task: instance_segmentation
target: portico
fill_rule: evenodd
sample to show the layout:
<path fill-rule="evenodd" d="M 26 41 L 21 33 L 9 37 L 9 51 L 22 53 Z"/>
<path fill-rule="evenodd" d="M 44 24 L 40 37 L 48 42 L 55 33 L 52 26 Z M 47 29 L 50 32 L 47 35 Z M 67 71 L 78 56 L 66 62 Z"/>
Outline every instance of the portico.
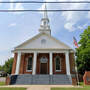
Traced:
<path fill-rule="evenodd" d="M 45 50 L 41 51 L 31 51 L 33 52 L 27 51 L 26 52 L 24 51 L 16 53 L 19 54 L 17 56 L 17 60 L 15 73 L 16 75 L 19 74 L 20 68 L 21 56 L 27 54 L 32 53 L 33 54 L 32 63 L 32 70 L 31 71 L 27 70 L 29 71 L 25 70 L 28 72 L 32 72 L 32 75 L 41 74 L 47 74 L 52 75 L 56 73 L 53 73 L 53 72 L 56 67 L 52 64 L 55 64 L 54 60 L 52 60 L 56 58 L 52 56 L 54 56 L 54 54 L 58 54 L 55 56 L 59 56 L 59 54 L 65 55 L 65 63 L 68 63 L 64 65 L 66 66 L 64 67 L 66 71 L 67 76 L 68 75 L 70 75 L 70 64 L 69 55 L 70 51 L 60 51 L 62 52 L 58 51 L 53 51 L 55 50 L 51 51 L 53 50 L 49 51 L 43 51 Z M 63 70 L 61 66 L 61 65 L 60 66 L 61 70 L 59 71 L 55 71 L 57 72 L 61 72 Z M 44 68 L 44 71 L 46 70 L 46 72 L 45 72 L 41 72 L 43 71 Z M 60 61 L 60 64 L 63 62 L 61 61 Z M 25 61 L 27 58 L 24 58 Z M 65 74 L 65 73 L 61 73 L 64 74 Z"/>

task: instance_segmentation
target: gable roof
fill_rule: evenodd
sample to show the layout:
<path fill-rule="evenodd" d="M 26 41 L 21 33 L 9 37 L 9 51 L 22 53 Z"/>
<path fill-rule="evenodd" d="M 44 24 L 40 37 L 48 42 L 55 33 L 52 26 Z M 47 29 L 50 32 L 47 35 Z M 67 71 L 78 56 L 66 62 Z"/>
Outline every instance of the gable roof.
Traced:
<path fill-rule="evenodd" d="M 15 46 L 15 50 L 19 50 L 18 49 L 20 50 L 21 49 L 73 49 L 69 47 L 69 46 L 62 42 L 51 36 L 50 35 L 43 32 L 44 33 L 40 33 L 35 36 L 32 38 L 19 45 L 16 47 Z M 42 44 L 41 45 L 41 41 L 43 38 L 46 39 L 47 43 L 45 44 L 46 43 Z"/>

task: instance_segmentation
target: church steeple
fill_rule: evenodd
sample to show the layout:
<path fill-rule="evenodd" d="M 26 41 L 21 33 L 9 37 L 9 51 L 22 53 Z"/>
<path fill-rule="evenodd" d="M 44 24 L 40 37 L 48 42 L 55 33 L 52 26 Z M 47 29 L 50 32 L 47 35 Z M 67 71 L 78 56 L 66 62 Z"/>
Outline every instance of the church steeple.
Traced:
<path fill-rule="evenodd" d="M 45 3 L 44 8 L 43 18 L 48 18 L 47 12 L 47 8 Z"/>
<path fill-rule="evenodd" d="M 50 35 L 51 35 L 51 29 L 50 31 L 49 21 L 47 13 L 47 8 L 45 3 L 44 5 L 44 9 L 43 18 L 41 19 L 41 23 L 39 31 L 42 32 L 44 32 Z"/>

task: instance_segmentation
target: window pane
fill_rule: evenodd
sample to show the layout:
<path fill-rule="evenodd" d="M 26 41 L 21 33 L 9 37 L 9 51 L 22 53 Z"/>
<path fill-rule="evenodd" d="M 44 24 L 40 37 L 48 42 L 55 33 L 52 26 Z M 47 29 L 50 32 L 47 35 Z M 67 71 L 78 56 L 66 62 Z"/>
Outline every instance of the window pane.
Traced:
<path fill-rule="evenodd" d="M 56 67 L 56 70 L 60 70 L 60 66 L 58 64 Z"/>
<path fill-rule="evenodd" d="M 56 70 L 60 70 L 60 58 L 58 56 L 56 59 Z"/>
<path fill-rule="evenodd" d="M 32 57 L 29 57 L 28 59 L 28 63 L 27 70 L 32 70 Z"/>

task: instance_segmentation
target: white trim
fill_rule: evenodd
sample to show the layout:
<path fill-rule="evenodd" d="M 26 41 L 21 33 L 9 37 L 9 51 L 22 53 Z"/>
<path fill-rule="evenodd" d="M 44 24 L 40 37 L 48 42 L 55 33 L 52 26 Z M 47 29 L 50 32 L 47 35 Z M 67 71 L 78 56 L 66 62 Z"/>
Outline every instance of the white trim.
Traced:
<path fill-rule="evenodd" d="M 57 55 L 54 60 L 55 62 L 55 72 L 61 72 L 61 57 L 58 55 Z M 60 70 L 56 70 L 56 58 L 59 57 L 60 63 Z"/>
<path fill-rule="evenodd" d="M 43 59 L 43 57 L 45 57 L 47 59 L 45 63 L 49 62 L 48 61 L 48 58 L 45 56 L 42 56 L 40 59 L 40 64 L 41 62 L 42 64 L 41 59 Z"/>
<path fill-rule="evenodd" d="M 69 53 L 68 50 L 65 54 L 66 64 L 66 71 L 67 75 L 70 75 L 70 66 L 69 57 Z"/>
<path fill-rule="evenodd" d="M 63 45 L 68 49 L 73 49 L 67 45 L 59 40 L 58 40 L 52 36 L 43 32 L 38 34 L 37 35 L 30 39 L 24 42 L 16 47 L 14 48 L 17 49 L 18 49 L 22 46 L 28 43 L 29 42 L 31 42 L 36 39 L 42 35 L 46 35 L 47 36 L 53 40 L 57 43 L 61 45 L 62 44 Z"/>
<path fill-rule="evenodd" d="M 19 51 L 23 53 L 35 53 L 33 52 L 42 53 L 51 53 L 49 52 L 56 53 L 67 53 L 65 52 L 70 51 L 72 50 L 59 49 L 27 49 L 29 50 L 25 49 L 23 50 L 17 50 L 13 52 L 16 53 Z"/>
<path fill-rule="evenodd" d="M 19 74 L 20 66 L 21 56 L 21 52 L 18 52 L 17 60 L 16 65 L 16 69 L 15 74 L 18 75 Z"/>
<path fill-rule="evenodd" d="M 32 69 L 32 75 L 35 75 L 36 73 L 36 68 L 37 56 L 37 52 L 34 52 L 34 56 L 33 63 L 33 69 L 32 67 L 33 71 Z"/>
<path fill-rule="evenodd" d="M 31 54 L 30 56 L 26 58 L 27 63 L 26 66 L 26 72 L 32 72 L 32 70 L 28 70 L 27 71 L 28 63 L 28 58 L 31 57 L 32 57 L 32 68 L 33 70 L 33 56 Z"/>
<path fill-rule="evenodd" d="M 49 67 L 50 73 L 48 74 L 52 75 L 53 73 L 53 64 L 52 59 L 53 61 L 52 57 L 52 53 L 51 51 L 49 55 L 49 59 L 50 63 L 49 61 Z"/>
<path fill-rule="evenodd" d="M 26 72 L 32 72 L 32 70 L 26 70 Z"/>

